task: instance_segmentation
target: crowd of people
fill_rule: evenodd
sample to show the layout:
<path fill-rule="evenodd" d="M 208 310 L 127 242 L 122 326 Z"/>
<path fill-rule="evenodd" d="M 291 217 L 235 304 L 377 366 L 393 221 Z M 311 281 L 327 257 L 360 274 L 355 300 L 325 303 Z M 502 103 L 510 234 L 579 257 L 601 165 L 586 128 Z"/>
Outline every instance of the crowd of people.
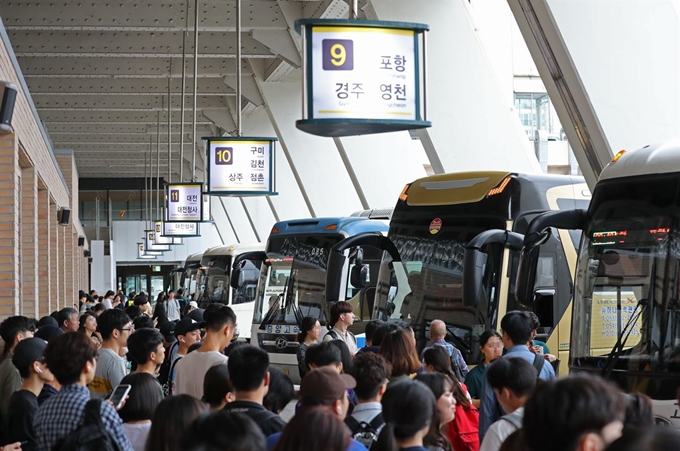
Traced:
<path fill-rule="evenodd" d="M 302 380 L 297 393 L 287 373 L 270 365 L 269 354 L 260 348 L 234 339 L 238 321 L 231 307 L 216 303 L 199 310 L 172 292 L 157 301 L 153 312 L 145 295 L 124 297 L 111 292 L 100 298 L 82 292 L 83 309 L 65 308 L 39 320 L 14 315 L 0 323 L 0 334 L 5 344 L 0 370 L 0 438 L 5 450 L 232 451 L 359 451 L 363 450 L 446 451 L 543 451 L 546 447 L 560 451 L 680 450 L 680 435 L 672 428 L 655 427 L 650 399 L 643 395 L 626 395 L 601 378 L 580 376 L 556 378 L 556 361 L 543 342 L 536 342 L 537 320 L 530 312 L 509 311 L 500 322 L 501 333 L 486 330 L 479 339 L 482 361 L 470 371 L 460 351 L 448 341 L 446 323 L 436 319 L 429 324 L 429 344 L 418 353 L 414 332 L 407 323 L 371 321 L 366 326 L 366 345 L 360 348 L 350 329 L 355 319 L 350 303 L 338 302 L 331 306 L 327 333 L 318 318 L 306 317 L 300 323 L 298 366 Z M 286 422 L 280 413 L 295 403 L 293 418 Z M 115 398 L 122 386 L 127 396 Z"/>

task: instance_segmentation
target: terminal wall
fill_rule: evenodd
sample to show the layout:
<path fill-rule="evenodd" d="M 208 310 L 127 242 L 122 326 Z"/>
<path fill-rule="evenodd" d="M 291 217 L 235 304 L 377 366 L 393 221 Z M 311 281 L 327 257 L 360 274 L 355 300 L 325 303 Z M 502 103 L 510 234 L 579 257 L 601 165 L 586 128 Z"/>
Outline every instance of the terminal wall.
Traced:
<path fill-rule="evenodd" d="M 57 309 L 77 304 L 78 289 L 88 289 L 88 263 L 83 251 L 86 246 L 78 246 L 78 236 L 84 236 L 77 212 L 78 198 L 77 171 L 72 154 L 63 157 L 59 164 L 36 112 L 4 29 L 0 27 L 0 80 L 13 82 L 18 88 L 12 123 L 13 132 L 0 135 L 0 320 L 12 315 L 21 314 L 31 317 L 39 317 Z M 61 208 L 71 208 L 71 217 L 68 225 L 58 225 L 57 214 Z"/>

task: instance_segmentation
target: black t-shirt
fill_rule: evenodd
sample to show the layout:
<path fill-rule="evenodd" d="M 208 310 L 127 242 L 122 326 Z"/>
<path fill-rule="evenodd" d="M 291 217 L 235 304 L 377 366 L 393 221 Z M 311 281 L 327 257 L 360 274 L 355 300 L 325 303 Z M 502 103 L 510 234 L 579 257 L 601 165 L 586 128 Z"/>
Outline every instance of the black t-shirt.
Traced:
<path fill-rule="evenodd" d="M 227 404 L 223 410 L 227 412 L 244 414 L 250 417 L 260 428 L 265 436 L 266 437 L 283 430 L 286 424 L 281 417 L 265 409 L 262 405 L 249 401 L 234 401 L 234 402 Z"/>
<path fill-rule="evenodd" d="M 22 445 L 22 450 L 33 450 L 36 446 L 36 440 L 33 425 L 33 418 L 35 413 L 38 408 L 38 398 L 31 392 L 27 390 L 19 390 L 11 395 L 8 410 L 9 414 L 6 420 L 5 429 L 5 443 L 11 443 L 27 441 L 28 445 Z"/>

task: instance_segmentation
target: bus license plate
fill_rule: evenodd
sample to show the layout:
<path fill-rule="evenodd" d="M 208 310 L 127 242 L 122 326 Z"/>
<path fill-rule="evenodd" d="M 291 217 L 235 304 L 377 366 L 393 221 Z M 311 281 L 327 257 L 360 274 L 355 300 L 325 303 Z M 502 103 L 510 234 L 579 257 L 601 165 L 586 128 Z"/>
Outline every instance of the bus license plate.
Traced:
<path fill-rule="evenodd" d="M 284 334 L 299 334 L 299 326 L 281 325 L 267 325 L 266 331 L 267 333 Z"/>

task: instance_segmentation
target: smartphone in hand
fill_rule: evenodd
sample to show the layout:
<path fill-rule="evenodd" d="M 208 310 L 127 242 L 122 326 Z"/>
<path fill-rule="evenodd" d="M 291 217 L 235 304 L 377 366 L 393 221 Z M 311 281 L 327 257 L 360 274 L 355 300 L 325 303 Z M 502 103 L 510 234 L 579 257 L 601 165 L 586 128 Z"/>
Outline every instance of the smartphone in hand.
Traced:
<path fill-rule="evenodd" d="M 113 404 L 116 410 L 118 410 L 121 408 L 124 401 L 129 393 L 131 389 L 131 385 L 127 384 L 120 384 L 112 392 L 107 399 Z"/>

